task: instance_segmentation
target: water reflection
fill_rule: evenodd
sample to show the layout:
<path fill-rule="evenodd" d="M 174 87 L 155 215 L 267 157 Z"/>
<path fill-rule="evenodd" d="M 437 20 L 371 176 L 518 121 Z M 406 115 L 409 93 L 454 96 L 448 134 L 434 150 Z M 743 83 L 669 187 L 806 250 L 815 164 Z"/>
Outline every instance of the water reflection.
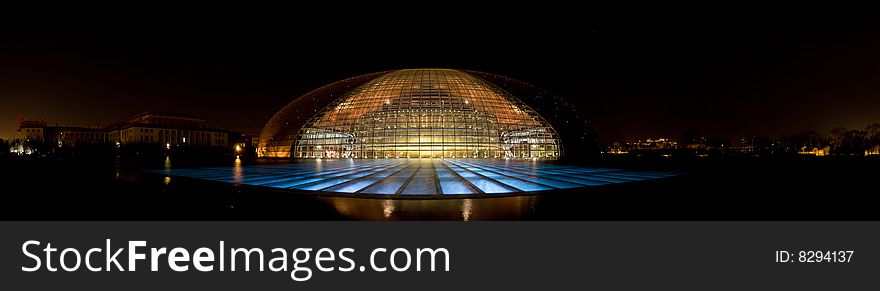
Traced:
<path fill-rule="evenodd" d="M 389 200 L 387 199 L 382 201 L 383 210 L 383 214 L 386 219 L 390 218 L 393 213 L 395 208 L 393 200 Z"/>
<path fill-rule="evenodd" d="M 315 166 L 316 172 L 322 172 L 324 169 L 324 163 L 323 159 L 319 158 L 318 158 L 316 159 L 315 160 Z"/>
<path fill-rule="evenodd" d="M 465 199 L 380 199 L 337 197 L 321 197 L 317 198 L 328 204 L 341 215 L 347 218 L 357 220 L 460 220 L 464 221 L 477 220 L 513 220 L 526 219 L 535 215 L 535 207 L 540 196 L 512 196 L 512 197 Z"/>
<path fill-rule="evenodd" d="M 241 182 L 241 181 L 243 177 L 243 169 L 242 162 L 240 158 L 241 157 L 236 157 L 234 164 L 233 171 L 233 178 L 234 182 Z"/>
<path fill-rule="evenodd" d="M 470 221 L 470 217 L 472 212 L 473 203 L 471 199 L 464 199 L 461 209 L 462 217 L 464 221 Z"/>
<path fill-rule="evenodd" d="M 402 194 L 407 195 L 440 195 L 451 198 L 462 194 L 492 196 L 499 194 L 534 192 L 581 188 L 663 178 L 677 175 L 673 173 L 651 172 L 639 172 L 616 169 L 564 166 L 526 161 L 513 162 L 509 161 L 500 162 L 496 160 L 404 159 L 386 159 L 357 161 L 349 160 L 325 160 L 319 159 L 294 163 L 246 166 L 236 157 L 234 167 L 179 168 L 161 171 L 165 174 L 209 180 L 238 183 L 256 186 L 303 191 L 318 191 L 351 194 L 374 194 L 382 196 Z"/>
<path fill-rule="evenodd" d="M 295 217 L 321 217 L 333 219 L 374 220 L 512 220 L 535 219 L 548 214 L 545 210 L 538 214 L 536 209 L 553 202 L 548 197 L 587 187 L 623 183 L 674 176 L 674 173 L 640 172 L 617 169 L 582 167 L 507 160 L 448 160 L 432 159 L 410 160 L 315 160 L 278 163 L 260 162 L 253 164 L 236 157 L 231 168 L 227 161 L 217 165 L 194 167 L 175 159 L 173 169 L 170 157 L 165 158 L 164 170 L 145 170 L 158 175 L 148 177 L 152 183 L 170 185 L 173 175 L 177 187 L 164 187 L 185 193 L 207 193 L 208 199 L 215 199 L 217 192 L 236 193 L 235 197 L 247 197 L 249 205 L 242 208 L 247 217 L 263 217 L 264 209 L 283 208 Z M 495 193 L 540 192 L 536 194 L 496 197 Z M 331 193 L 344 196 L 325 196 L 319 192 Z M 239 185 L 255 186 L 242 189 Z M 236 195 L 245 191 L 248 195 Z"/>

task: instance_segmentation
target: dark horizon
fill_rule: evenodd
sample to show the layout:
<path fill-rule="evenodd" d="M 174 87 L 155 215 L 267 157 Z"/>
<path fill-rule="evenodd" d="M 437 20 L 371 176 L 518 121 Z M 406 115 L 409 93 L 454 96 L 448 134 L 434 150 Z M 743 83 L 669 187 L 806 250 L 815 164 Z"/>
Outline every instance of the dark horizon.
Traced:
<path fill-rule="evenodd" d="M 603 142 L 655 137 L 677 138 L 691 128 L 707 136 L 732 137 L 742 134 L 776 136 L 808 130 L 824 133 L 837 126 L 858 129 L 880 121 L 880 26 L 866 8 L 789 10 L 781 9 L 709 9 L 703 16 L 665 6 L 645 14 L 604 8 L 586 13 L 564 9 L 523 7 L 512 13 L 481 14 L 489 11 L 455 11 L 456 21 L 423 22 L 450 10 L 388 19 L 354 16 L 348 29 L 340 32 L 320 23 L 350 15 L 318 14 L 305 17 L 299 12 L 252 9 L 218 9 L 168 12 L 148 9 L 110 13 L 98 10 L 76 13 L 29 10 L 5 19 L 14 28 L 0 43 L 0 137 L 7 139 L 14 133 L 19 113 L 31 118 L 45 117 L 49 124 L 102 125 L 145 111 L 178 112 L 206 117 L 210 123 L 241 132 L 258 133 L 273 114 L 296 97 L 340 79 L 373 72 L 405 68 L 440 67 L 482 71 L 514 78 L 536 85 L 570 101 L 588 115 Z"/>

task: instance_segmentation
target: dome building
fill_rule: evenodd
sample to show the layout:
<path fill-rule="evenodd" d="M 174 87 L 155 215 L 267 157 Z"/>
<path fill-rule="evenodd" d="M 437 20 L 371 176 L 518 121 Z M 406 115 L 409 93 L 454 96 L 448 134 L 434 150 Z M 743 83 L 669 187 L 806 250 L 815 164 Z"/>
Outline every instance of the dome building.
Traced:
<path fill-rule="evenodd" d="M 504 195 L 564 193 L 582 188 L 675 176 L 675 173 L 641 172 L 574 165 L 597 153 L 595 135 L 586 119 L 573 106 L 536 87 L 506 77 L 479 72 L 445 69 L 406 69 L 357 76 L 322 87 L 292 101 L 273 116 L 261 133 L 257 146 L 259 156 L 297 159 L 290 163 L 258 162 L 254 165 L 243 165 L 238 159 L 234 167 L 212 167 L 197 169 L 167 169 L 159 171 L 164 174 L 301 193 L 311 193 L 357 197 L 386 197 L 397 199 L 477 198 Z M 387 219 L 397 206 L 391 202 L 382 205 L 382 213 Z M 461 204 L 462 217 L 470 217 L 470 204 Z M 360 211 L 361 207 L 343 206 L 341 212 Z M 540 162 L 561 159 L 569 162 Z M 425 204 L 418 202 L 409 207 L 420 207 Z"/>
<path fill-rule="evenodd" d="M 405 69 L 364 75 L 333 83 L 311 92 L 295 100 L 276 113 L 263 129 L 258 142 L 258 155 L 264 157 L 321 158 L 466 158 L 495 159 L 499 158 L 555 160 L 563 156 L 565 148 L 557 128 L 566 126 L 565 133 L 570 136 L 572 119 L 580 131 L 570 138 L 575 141 L 595 138 L 585 118 L 569 116 L 577 114 L 572 106 L 540 90 L 508 78 L 484 73 L 447 69 Z M 552 124 L 536 111 L 533 106 L 539 107 L 556 119 L 557 124 Z M 527 87 L 527 103 L 510 93 L 523 91 Z"/>

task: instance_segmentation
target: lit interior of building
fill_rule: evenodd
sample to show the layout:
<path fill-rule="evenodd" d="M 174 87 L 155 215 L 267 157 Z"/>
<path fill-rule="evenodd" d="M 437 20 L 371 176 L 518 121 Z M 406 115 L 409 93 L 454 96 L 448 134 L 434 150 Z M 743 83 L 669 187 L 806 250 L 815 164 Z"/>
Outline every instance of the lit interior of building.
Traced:
<path fill-rule="evenodd" d="M 299 108 L 288 106 L 273 117 L 262 133 L 258 155 L 269 157 L 318 158 L 517 158 L 558 159 L 562 153 L 562 146 L 554 128 L 532 109 L 507 92 L 478 77 L 462 71 L 446 69 L 408 69 L 385 73 L 349 90 L 319 111 L 301 125 L 295 122 L 291 123 L 288 112 Z M 295 132 L 287 127 L 299 127 Z"/>

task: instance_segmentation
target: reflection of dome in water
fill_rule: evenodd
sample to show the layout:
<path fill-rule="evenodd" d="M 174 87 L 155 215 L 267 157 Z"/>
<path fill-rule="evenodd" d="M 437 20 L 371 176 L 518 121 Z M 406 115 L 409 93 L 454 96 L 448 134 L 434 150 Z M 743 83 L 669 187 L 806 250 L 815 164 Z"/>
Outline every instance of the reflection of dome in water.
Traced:
<path fill-rule="evenodd" d="M 338 82 L 311 92 L 293 101 L 273 116 L 261 133 L 258 146 L 258 155 L 266 157 L 322 158 L 524 158 L 557 159 L 564 153 L 560 136 L 554 128 L 567 125 L 549 123 L 532 108 L 546 108 L 549 101 L 556 105 L 551 117 L 560 119 L 559 112 L 575 111 L 561 100 L 541 96 L 544 92 L 529 92 L 528 98 L 536 104 L 528 104 L 513 96 L 506 88 L 512 80 L 491 74 L 444 69 L 408 69 L 363 75 Z M 574 120 L 587 129 L 579 131 L 585 135 L 573 138 L 583 139 L 592 132 L 584 121 Z"/>

